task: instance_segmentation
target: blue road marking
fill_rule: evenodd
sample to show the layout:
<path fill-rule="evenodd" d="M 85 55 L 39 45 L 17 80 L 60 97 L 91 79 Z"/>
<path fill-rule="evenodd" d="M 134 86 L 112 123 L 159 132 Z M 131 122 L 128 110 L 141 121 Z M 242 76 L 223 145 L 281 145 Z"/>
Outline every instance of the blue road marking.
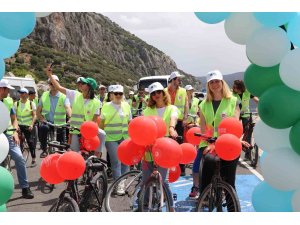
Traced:
<path fill-rule="evenodd" d="M 180 177 L 178 181 L 170 184 L 171 189 L 173 194 L 177 194 L 177 199 L 175 202 L 175 210 L 178 212 L 187 212 L 194 211 L 196 206 L 197 200 L 191 200 L 188 196 L 191 190 L 192 186 L 192 176 L 186 176 L 184 177 Z M 254 175 L 236 175 L 236 187 L 239 198 L 240 199 L 241 209 L 242 212 L 253 212 L 255 211 L 252 205 L 251 195 L 256 185 L 258 185 L 261 181 Z"/>

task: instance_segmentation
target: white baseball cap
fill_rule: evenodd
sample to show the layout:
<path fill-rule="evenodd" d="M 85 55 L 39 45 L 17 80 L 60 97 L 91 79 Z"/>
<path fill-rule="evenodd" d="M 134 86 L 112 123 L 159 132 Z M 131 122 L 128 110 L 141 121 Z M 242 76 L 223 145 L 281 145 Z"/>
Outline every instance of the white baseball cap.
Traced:
<path fill-rule="evenodd" d="M 223 76 L 221 72 L 219 70 L 216 70 L 208 72 L 206 77 L 207 79 L 207 83 L 212 80 L 223 80 Z"/>
<path fill-rule="evenodd" d="M 134 92 L 133 91 L 129 91 L 129 95 L 134 95 Z"/>
<path fill-rule="evenodd" d="M 124 90 L 124 89 L 122 85 L 114 85 L 113 92 L 122 92 L 123 94 Z"/>
<path fill-rule="evenodd" d="M 148 89 L 150 94 L 155 91 L 160 90 L 164 90 L 164 88 L 161 83 L 157 82 L 152 83 L 151 85 L 149 85 Z"/>
<path fill-rule="evenodd" d="M 4 79 L 1 79 L 0 82 L 0 87 L 5 87 L 9 89 L 16 89 L 10 85 L 9 84 L 8 80 Z"/>
<path fill-rule="evenodd" d="M 193 85 L 186 85 L 185 88 L 187 91 L 192 90 L 193 90 L 195 89 L 191 86 Z"/>
<path fill-rule="evenodd" d="M 105 88 L 107 87 L 101 84 L 99 85 L 99 89 L 103 88 L 107 89 Z"/>
<path fill-rule="evenodd" d="M 59 79 L 57 75 L 52 75 L 52 76 L 55 80 L 59 81 Z M 48 78 L 48 82 L 50 82 L 50 78 Z"/>
<path fill-rule="evenodd" d="M 29 92 L 27 88 L 21 88 L 21 89 L 17 91 L 20 93 L 27 93 L 28 95 Z"/>
<path fill-rule="evenodd" d="M 110 85 L 108 88 L 108 92 L 113 92 L 115 85 Z"/>
<path fill-rule="evenodd" d="M 77 78 L 77 79 L 76 83 L 84 81 L 82 80 L 85 79 L 84 77 L 81 77 Z"/>
<path fill-rule="evenodd" d="M 175 72 L 172 72 L 169 78 L 169 81 L 173 80 L 175 78 L 179 77 L 183 77 L 185 76 L 178 73 L 180 72 L 177 71 L 173 71 Z"/>

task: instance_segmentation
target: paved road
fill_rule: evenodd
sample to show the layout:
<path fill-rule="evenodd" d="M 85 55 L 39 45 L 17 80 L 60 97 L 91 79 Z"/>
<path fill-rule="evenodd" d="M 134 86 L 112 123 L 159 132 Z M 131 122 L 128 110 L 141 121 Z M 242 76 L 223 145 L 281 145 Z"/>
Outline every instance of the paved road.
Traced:
<path fill-rule="evenodd" d="M 60 184 L 55 186 L 54 190 L 51 193 L 49 187 L 44 183 L 40 177 L 39 172 L 39 166 L 42 160 L 38 158 L 38 166 L 33 168 L 30 167 L 31 158 L 28 159 L 28 172 L 31 189 L 35 195 L 34 199 L 29 200 L 21 198 L 21 191 L 16 178 L 16 172 L 13 168 L 13 176 L 15 180 L 15 190 L 11 198 L 7 204 L 7 208 L 9 212 L 47 212 L 51 206 L 56 200 L 60 193 L 65 187 L 65 183 Z M 248 169 L 246 163 L 242 161 L 239 164 L 238 168 L 236 185 L 241 204 L 242 211 L 254 211 L 251 202 L 251 194 L 254 188 L 261 180 Z M 191 170 L 188 168 L 186 177 L 182 177 L 176 182 L 171 185 L 172 192 L 177 194 L 177 200 L 175 203 L 176 207 L 176 211 L 180 211 L 184 212 L 193 210 L 195 203 L 187 198 L 188 195 L 192 186 Z M 38 157 L 41 151 L 37 149 Z M 258 165 L 258 169 L 253 172 L 260 171 L 260 169 Z M 242 153 L 241 160 L 243 157 Z"/>

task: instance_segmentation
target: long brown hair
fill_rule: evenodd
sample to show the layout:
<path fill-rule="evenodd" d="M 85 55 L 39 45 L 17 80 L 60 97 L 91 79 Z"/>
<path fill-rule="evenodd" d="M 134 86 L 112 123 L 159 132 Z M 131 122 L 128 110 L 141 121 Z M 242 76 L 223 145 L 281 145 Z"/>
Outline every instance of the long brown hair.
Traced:
<path fill-rule="evenodd" d="M 163 100 L 166 106 L 170 105 L 171 104 L 170 95 L 163 90 L 162 89 L 163 96 Z M 152 98 L 151 93 L 149 99 L 148 104 L 147 106 L 151 108 L 154 108 L 156 104 L 156 103 Z"/>
<path fill-rule="evenodd" d="M 232 96 L 232 92 L 231 92 L 227 83 L 223 80 L 221 80 L 222 84 L 222 97 L 228 99 Z M 212 92 L 209 87 L 209 85 L 207 82 L 206 87 L 207 92 L 206 101 L 213 101 L 214 97 Z"/>

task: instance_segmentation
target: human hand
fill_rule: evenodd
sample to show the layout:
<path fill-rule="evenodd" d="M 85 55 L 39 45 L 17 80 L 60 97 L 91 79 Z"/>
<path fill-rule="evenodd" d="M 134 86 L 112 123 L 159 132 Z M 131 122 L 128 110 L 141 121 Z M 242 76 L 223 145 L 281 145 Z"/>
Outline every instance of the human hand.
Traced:
<path fill-rule="evenodd" d="M 17 132 L 15 132 L 12 136 L 14 141 L 16 145 L 20 145 L 20 140 Z"/>

